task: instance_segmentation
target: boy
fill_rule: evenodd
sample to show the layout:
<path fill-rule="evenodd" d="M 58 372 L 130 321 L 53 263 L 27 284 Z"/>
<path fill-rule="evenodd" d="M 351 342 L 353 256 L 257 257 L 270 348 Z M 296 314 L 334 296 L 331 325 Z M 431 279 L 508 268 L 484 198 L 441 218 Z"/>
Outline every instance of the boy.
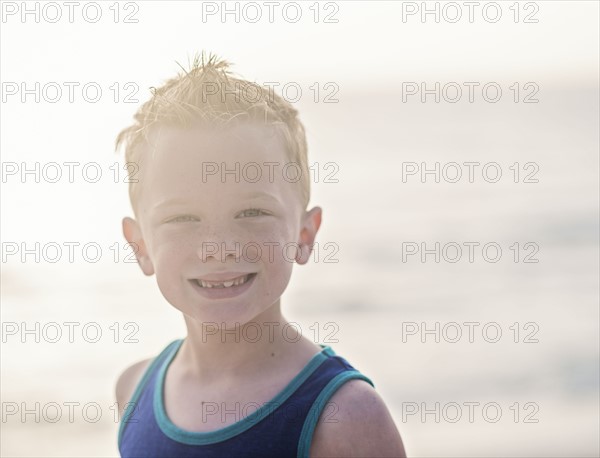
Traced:
<path fill-rule="evenodd" d="M 201 61 L 196 57 L 190 70 L 166 82 L 136 114 L 135 124 L 119 133 L 116 145 L 126 144 L 126 161 L 137 165 L 129 191 L 135 218 L 123 218 L 123 234 L 136 250 L 137 260 L 144 274 L 156 276 L 159 289 L 169 303 L 183 313 L 188 335 L 171 343 L 157 357 L 134 364 L 122 373 L 115 388 L 121 414 L 119 449 L 122 456 L 258 457 L 405 456 L 400 434 L 372 382 L 329 347 L 282 332 L 288 323 L 280 310 L 280 299 L 290 279 L 293 263 L 306 264 L 321 222 L 321 208 L 307 210 L 310 188 L 305 132 L 293 106 L 266 89 L 232 76 L 225 61 L 202 55 Z"/>

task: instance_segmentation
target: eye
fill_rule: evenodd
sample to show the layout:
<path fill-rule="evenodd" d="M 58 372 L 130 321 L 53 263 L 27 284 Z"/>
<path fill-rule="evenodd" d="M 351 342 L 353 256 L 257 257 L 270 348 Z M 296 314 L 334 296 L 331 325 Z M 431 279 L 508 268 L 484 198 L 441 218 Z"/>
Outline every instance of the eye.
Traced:
<path fill-rule="evenodd" d="M 167 223 L 178 222 L 186 222 L 197 221 L 199 220 L 195 217 L 191 215 L 182 215 L 175 217 L 166 221 Z"/>
<path fill-rule="evenodd" d="M 251 208 L 252 209 L 247 209 L 241 212 L 238 216 L 239 217 L 256 217 L 262 215 L 270 215 L 269 213 L 262 210 L 261 209 Z"/>

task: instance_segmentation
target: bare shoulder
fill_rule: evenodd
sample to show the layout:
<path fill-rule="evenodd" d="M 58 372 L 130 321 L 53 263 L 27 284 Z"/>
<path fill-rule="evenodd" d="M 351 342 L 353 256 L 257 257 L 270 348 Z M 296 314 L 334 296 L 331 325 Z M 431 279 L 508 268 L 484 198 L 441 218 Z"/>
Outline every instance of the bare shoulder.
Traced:
<path fill-rule="evenodd" d="M 138 362 L 125 369 L 120 375 L 117 381 L 115 389 L 116 398 L 120 415 L 122 415 L 125 405 L 130 401 L 137 386 L 149 365 L 152 361 L 152 357 Z"/>
<path fill-rule="evenodd" d="M 314 458 L 321 457 L 406 457 L 404 447 L 398 430 L 383 400 L 376 391 L 368 382 L 358 379 L 353 379 L 343 384 L 328 401 L 335 406 L 334 413 L 319 418 L 313 437 L 310 449 L 310 457 Z"/>

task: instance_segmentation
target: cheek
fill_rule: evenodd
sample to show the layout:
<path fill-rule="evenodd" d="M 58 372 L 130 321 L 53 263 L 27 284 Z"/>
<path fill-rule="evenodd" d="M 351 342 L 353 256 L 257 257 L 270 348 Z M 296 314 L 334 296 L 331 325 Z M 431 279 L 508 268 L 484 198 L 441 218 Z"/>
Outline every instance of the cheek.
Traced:
<path fill-rule="evenodd" d="M 154 241 L 153 250 L 153 262 L 157 282 L 160 289 L 166 297 L 173 294 L 176 289 L 180 287 L 181 275 L 185 272 L 186 260 L 189 258 L 192 247 L 188 240 L 184 237 L 156 237 Z"/>
<path fill-rule="evenodd" d="M 282 257 L 280 251 L 273 256 L 272 262 L 263 258 L 262 263 L 261 287 L 256 290 L 265 300 L 265 304 L 270 304 L 282 296 L 290 281 L 293 268 L 293 261 L 289 261 Z M 266 259 L 268 256 L 264 256 Z"/>
<path fill-rule="evenodd" d="M 180 261 L 193 250 L 193 246 L 189 238 L 180 234 L 177 236 L 157 237 L 153 246 L 154 258 L 158 269 L 162 265 L 173 265 Z"/>
<path fill-rule="evenodd" d="M 263 239 L 264 244 L 269 243 L 271 244 L 263 247 L 261 260 L 265 268 L 268 272 L 269 281 L 277 290 L 285 288 L 290 279 L 292 272 L 297 250 L 296 242 L 290 234 L 282 231 L 278 233 L 272 233 Z"/>
<path fill-rule="evenodd" d="M 185 313 L 186 307 L 185 289 L 187 280 L 185 275 L 191 275 L 194 265 L 188 262 L 189 258 L 189 248 L 180 238 L 178 241 L 165 242 L 156 247 L 155 252 L 155 275 L 157 285 L 163 297 L 173 306 Z M 192 270 L 188 269 L 191 264 Z"/>
<path fill-rule="evenodd" d="M 260 255 L 261 261 L 266 264 L 277 266 L 281 268 L 285 266 L 282 264 L 291 264 L 295 258 L 296 250 L 296 241 L 289 228 L 283 227 L 271 227 L 264 230 L 255 232 L 253 235 L 252 241 L 248 243 L 248 247 L 253 247 L 252 256 Z M 260 254 L 257 253 L 260 248 Z"/>
<path fill-rule="evenodd" d="M 153 241 L 153 249 L 156 253 L 156 257 L 162 259 L 177 258 L 194 253 L 200 247 L 202 240 L 201 235 L 203 231 L 198 229 L 195 225 L 189 224 L 174 224 L 172 225 L 164 225 L 156 229 Z"/>
<path fill-rule="evenodd" d="M 250 232 L 247 235 L 257 241 L 260 241 L 265 243 L 269 242 L 273 244 L 285 245 L 297 241 L 297 235 L 295 231 L 296 228 L 280 220 L 276 220 L 270 224 L 266 224 L 256 227 Z"/>

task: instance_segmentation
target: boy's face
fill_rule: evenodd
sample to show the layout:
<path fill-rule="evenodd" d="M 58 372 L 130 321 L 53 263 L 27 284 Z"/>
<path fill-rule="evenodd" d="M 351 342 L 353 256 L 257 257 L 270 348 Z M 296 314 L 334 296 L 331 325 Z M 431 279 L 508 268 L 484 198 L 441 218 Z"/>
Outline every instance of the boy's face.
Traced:
<path fill-rule="evenodd" d="M 221 130 L 199 128 L 187 129 L 171 127 L 160 129 L 160 135 L 154 136 L 154 152 L 148 151 L 141 167 L 137 207 L 138 221 L 126 217 L 123 221 L 124 234 L 128 241 L 138 247 L 138 262 L 146 275 L 156 274 L 158 286 L 166 299 L 187 316 L 202 322 L 231 328 L 248 322 L 277 302 L 288 284 L 294 262 L 306 263 L 320 223 L 321 211 L 318 207 L 306 213 L 301 202 L 300 181 L 294 183 L 297 167 L 290 167 L 283 174 L 284 166 L 290 162 L 283 143 L 267 125 L 243 123 Z"/>

